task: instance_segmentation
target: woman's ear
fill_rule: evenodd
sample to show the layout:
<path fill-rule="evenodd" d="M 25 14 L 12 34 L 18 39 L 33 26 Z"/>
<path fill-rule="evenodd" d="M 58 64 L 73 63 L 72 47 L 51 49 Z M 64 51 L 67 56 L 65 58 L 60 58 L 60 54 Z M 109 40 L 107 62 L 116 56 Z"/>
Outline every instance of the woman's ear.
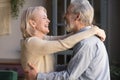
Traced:
<path fill-rule="evenodd" d="M 36 24 L 37 23 L 33 20 L 31 19 L 30 18 L 29 23 L 31 26 L 31 27 L 35 28 Z"/>

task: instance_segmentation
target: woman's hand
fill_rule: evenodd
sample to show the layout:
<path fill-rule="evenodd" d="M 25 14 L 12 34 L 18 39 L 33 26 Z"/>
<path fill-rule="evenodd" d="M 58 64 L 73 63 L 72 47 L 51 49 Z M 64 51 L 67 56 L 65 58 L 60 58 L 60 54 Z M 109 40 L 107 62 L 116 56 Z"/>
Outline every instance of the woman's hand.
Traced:
<path fill-rule="evenodd" d="M 101 37 L 99 38 L 103 41 L 105 41 L 106 37 L 105 31 L 102 29 L 98 28 L 98 26 L 93 26 L 93 29 L 94 27 L 96 31 L 96 35 L 99 37 Z"/>

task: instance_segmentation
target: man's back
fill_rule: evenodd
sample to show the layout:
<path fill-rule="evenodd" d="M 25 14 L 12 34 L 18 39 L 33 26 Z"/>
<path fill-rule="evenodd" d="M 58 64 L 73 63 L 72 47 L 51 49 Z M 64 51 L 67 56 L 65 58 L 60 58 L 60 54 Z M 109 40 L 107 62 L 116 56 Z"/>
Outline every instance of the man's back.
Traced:
<path fill-rule="evenodd" d="M 80 80 L 110 80 L 109 64 L 107 52 L 104 44 L 98 37 L 94 36 L 83 40 L 74 47 L 73 50 L 74 57 L 73 58 L 70 62 L 69 65 L 68 70 L 70 73 L 70 77 L 71 79 L 75 79 L 76 80 L 78 77 L 79 79 Z"/>

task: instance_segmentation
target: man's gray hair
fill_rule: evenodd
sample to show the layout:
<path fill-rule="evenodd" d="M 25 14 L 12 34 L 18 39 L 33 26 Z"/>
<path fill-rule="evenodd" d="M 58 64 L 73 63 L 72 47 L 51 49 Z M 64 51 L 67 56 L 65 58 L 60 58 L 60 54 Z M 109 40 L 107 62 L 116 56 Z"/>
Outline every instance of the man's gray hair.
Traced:
<path fill-rule="evenodd" d="M 87 25 L 91 25 L 93 21 L 94 13 L 93 7 L 91 5 L 88 0 L 71 0 L 71 5 L 73 5 L 73 8 L 71 10 L 74 14 L 78 14 L 79 12 L 80 16 L 80 21 Z"/>
<path fill-rule="evenodd" d="M 71 0 L 71 3 L 75 1 L 86 1 L 84 0 Z M 89 0 L 85 0 L 87 1 Z"/>

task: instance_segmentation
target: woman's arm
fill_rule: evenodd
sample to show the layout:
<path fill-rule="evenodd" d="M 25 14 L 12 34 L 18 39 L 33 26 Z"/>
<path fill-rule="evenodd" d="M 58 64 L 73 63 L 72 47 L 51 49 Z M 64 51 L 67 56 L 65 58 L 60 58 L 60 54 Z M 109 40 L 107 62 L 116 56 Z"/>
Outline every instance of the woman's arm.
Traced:
<path fill-rule="evenodd" d="M 73 33 L 70 33 L 65 35 L 59 36 L 45 36 L 45 39 L 50 40 L 56 40 L 63 39 L 70 36 L 71 35 L 73 35 Z M 91 27 L 95 27 L 99 29 L 97 30 L 95 31 L 97 31 L 96 36 L 97 36 L 103 41 L 104 41 L 106 37 L 105 32 L 103 29 L 100 29 L 97 27 L 99 26 L 94 25 Z"/>
<path fill-rule="evenodd" d="M 99 28 L 94 27 L 86 31 L 75 34 L 68 37 L 62 40 L 52 40 L 54 41 L 43 40 L 36 37 L 33 38 L 28 41 L 29 44 L 28 44 L 31 50 L 32 49 L 36 51 L 39 51 L 37 52 L 44 55 L 47 54 L 52 54 L 59 51 L 62 51 L 72 48 L 75 44 L 84 39 L 94 35 L 97 34 L 98 34 L 99 30 Z"/>

